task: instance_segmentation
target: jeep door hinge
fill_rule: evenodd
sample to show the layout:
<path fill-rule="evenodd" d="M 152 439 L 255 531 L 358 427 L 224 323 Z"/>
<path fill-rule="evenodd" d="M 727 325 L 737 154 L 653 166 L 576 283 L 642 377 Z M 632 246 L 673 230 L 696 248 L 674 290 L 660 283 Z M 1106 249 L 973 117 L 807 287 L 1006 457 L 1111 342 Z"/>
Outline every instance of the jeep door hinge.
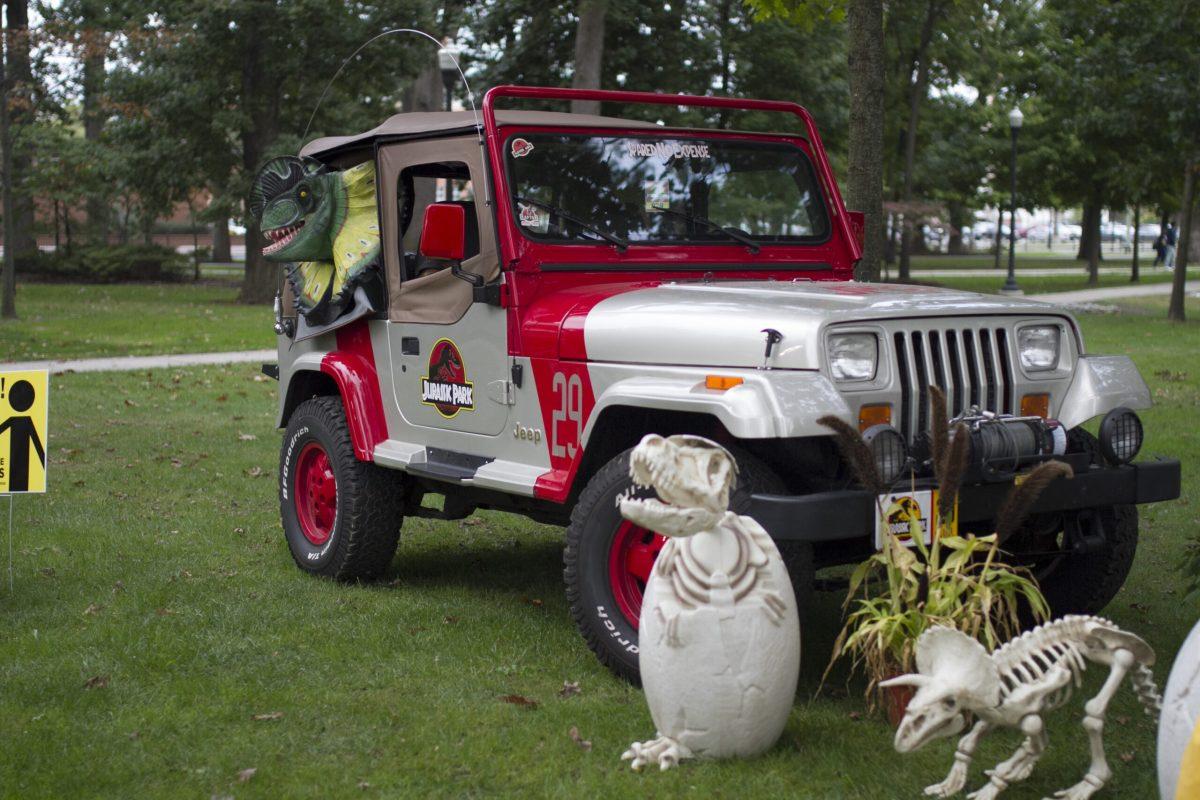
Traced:
<path fill-rule="evenodd" d="M 516 401 L 516 388 L 511 381 L 503 380 L 488 382 L 487 389 L 487 395 L 489 399 L 502 405 L 515 405 Z"/>

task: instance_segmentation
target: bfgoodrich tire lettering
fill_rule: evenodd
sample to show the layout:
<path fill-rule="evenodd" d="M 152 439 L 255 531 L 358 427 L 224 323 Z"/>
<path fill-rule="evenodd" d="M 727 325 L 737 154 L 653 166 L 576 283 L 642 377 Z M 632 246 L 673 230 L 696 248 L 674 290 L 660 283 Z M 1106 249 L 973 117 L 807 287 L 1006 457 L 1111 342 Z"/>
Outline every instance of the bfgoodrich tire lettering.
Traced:
<path fill-rule="evenodd" d="M 306 572 L 345 581 L 378 577 L 386 571 L 396 550 L 402 518 L 402 494 L 399 474 L 356 459 L 339 397 L 318 397 L 301 404 L 291 416 L 281 447 L 279 477 L 281 520 L 289 549 L 296 564 Z M 300 506 L 306 502 L 310 487 L 298 485 L 301 470 L 312 471 L 313 461 L 333 477 L 335 513 L 324 507 L 319 514 Z M 319 521 L 314 532 L 314 517 Z"/>
<path fill-rule="evenodd" d="M 639 682 L 638 659 L 638 632 L 621 609 L 610 579 L 610 556 L 622 522 L 617 499 L 631 488 L 628 450 L 608 461 L 589 481 L 572 513 L 564 553 L 564 579 L 572 616 L 580 632 L 597 659 L 617 675 L 635 683 Z M 734 511 L 743 512 L 752 492 L 783 492 L 782 482 L 764 464 L 748 454 L 734 452 L 739 468 L 739 484 L 730 504 Z M 813 562 L 811 544 L 796 542 L 780 550 L 788 566 L 799 601 L 803 602 L 811 590 Z"/>

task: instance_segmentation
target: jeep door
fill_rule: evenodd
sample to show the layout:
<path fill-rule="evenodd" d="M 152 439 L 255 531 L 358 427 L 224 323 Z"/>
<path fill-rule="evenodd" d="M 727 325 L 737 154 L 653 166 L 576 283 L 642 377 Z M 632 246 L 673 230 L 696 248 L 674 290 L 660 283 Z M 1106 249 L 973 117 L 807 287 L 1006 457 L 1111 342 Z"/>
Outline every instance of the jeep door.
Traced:
<path fill-rule="evenodd" d="M 451 262 L 424 257 L 419 246 L 427 210 L 433 203 L 450 203 L 462 207 L 465 224 L 463 272 L 491 281 L 498 277 L 500 267 L 494 227 L 482 200 L 484 183 L 478 139 L 461 137 L 382 146 L 378 156 L 383 178 L 380 184 L 389 303 L 388 343 L 392 391 L 396 411 L 407 425 L 468 434 L 496 436 L 506 427 L 509 406 L 507 325 L 504 308 L 474 301 L 471 283 L 452 273 Z M 465 452 L 481 452 L 478 444 L 452 437 L 437 440 L 436 444 Z"/>

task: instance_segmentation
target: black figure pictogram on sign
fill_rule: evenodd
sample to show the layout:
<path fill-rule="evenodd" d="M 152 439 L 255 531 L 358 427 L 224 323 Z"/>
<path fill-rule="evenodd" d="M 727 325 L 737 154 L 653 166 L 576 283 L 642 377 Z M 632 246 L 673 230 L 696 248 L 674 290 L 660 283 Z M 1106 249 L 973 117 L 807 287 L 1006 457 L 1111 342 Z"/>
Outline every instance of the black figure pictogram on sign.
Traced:
<path fill-rule="evenodd" d="M 44 474 L 46 463 L 45 444 L 38 429 L 45 426 L 45 397 L 39 398 L 33 383 L 23 378 L 11 382 L 6 381 L 4 400 L 0 402 L 0 493 L 22 493 L 31 491 L 31 468 L 36 471 L 34 491 L 44 491 L 45 481 Z M 32 463 L 31 456 L 34 452 L 38 460 L 36 464 Z M 42 382 L 43 391 L 47 384 Z"/>

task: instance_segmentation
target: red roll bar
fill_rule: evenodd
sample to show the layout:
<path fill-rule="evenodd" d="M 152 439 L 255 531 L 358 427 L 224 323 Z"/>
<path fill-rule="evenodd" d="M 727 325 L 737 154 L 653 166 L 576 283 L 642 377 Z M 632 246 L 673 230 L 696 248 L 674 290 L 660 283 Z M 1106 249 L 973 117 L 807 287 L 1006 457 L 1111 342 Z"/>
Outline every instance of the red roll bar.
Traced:
<path fill-rule="evenodd" d="M 483 100 L 483 119 L 490 150 L 498 159 L 500 152 L 495 107 L 497 98 L 506 97 L 537 99 L 640 103 L 644 104 L 768 111 L 793 114 L 803 122 L 807 138 L 814 153 L 818 175 L 825 187 L 839 230 L 852 252 L 852 260 L 857 261 L 862 256 L 861 247 L 851 228 L 844 204 L 834 177 L 821 139 L 811 115 L 803 106 L 792 102 L 784 101 L 626 91 L 499 85 L 487 91 Z"/>

